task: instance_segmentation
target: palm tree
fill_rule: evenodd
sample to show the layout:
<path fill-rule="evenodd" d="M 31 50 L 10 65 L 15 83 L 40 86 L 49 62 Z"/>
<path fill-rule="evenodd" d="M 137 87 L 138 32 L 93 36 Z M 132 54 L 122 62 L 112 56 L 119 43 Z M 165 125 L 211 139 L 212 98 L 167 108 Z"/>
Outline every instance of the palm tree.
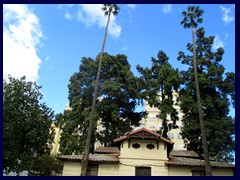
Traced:
<path fill-rule="evenodd" d="M 86 143 L 85 150 L 82 163 L 83 167 L 82 168 L 82 175 L 85 176 L 87 175 L 88 159 L 90 146 L 90 142 L 92 134 L 93 128 L 93 123 L 95 104 L 96 106 L 97 93 L 99 81 L 100 74 L 102 61 L 104 50 L 105 45 L 107 36 L 108 28 L 110 20 L 111 15 L 112 13 L 115 17 L 118 13 L 118 11 L 121 9 L 115 4 L 103 4 L 102 10 L 103 10 L 105 15 L 109 17 L 108 18 L 105 30 L 104 39 L 102 45 L 101 53 L 100 55 L 100 59 L 98 67 L 97 77 L 96 78 L 96 82 L 94 90 L 94 94 L 91 111 L 89 121 L 89 125 L 87 133 L 87 138 Z"/>
<path fill-rule="evenodd" d="M 208 149 L 206 135 L 204 122 L 203 118 L 201 101 L 199 85 L 197 69 L 196 54 L 196 46 L 195 33 L 195 29 L 198 25 L 198 23 L 202 23 L 203 19 L 201 17 L 203 13 L 203 10 L 200 9 L 199 6 L 188 6 L 188 12 L 184 11 L 183 10 L 182 14 L 184 17 L 185 18 L 181 21 L 181 25 L 183 25 L 185 29 L 186 28 L 192 28 L 192 32 L 193 50 L 193 57 L 194 71 L 196 88 L 197 100 L 199 114 L 200 126 L 202 135 L 203 151 L 204 151 L 205 167 L 206 175 L 208 176 L 212 176 L 211 166 L 210 163 Z"/>

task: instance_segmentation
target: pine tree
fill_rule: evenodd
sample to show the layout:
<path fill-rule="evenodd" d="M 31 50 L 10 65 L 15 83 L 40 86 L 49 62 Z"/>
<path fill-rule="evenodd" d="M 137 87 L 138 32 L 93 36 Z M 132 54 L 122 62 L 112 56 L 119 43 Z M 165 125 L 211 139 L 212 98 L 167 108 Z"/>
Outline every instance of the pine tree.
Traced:
<path fill-rule="evenodd" d="M 70 82 L 68 86 L 69 90 L 69 96 L 68 94 L 69 104 L 72 110 L 65 110 L 63 114 L 59 114 L 55 117 L 57 122 L 61 127 L 62 131 L 60 141 L 60 154 L 83 154 L 86 142 L 86 133 L 88 126 L 89 119 L 89 115 L 91 108 L 91 104 L 93 97 L 94 86 L 93 81 L 96 78 L 97 66 L 96 62 L 91 58 L 83 57 L 80 64 L 79 68 L 79 72 L 74 73 L 70 78 Z M 95 136 L 95 134 L 93 134 L 91 141 L 90 151 L 92 151 L 94 147 L 93 147 Z M 95 121 L 97 117 L 94 117 Z"/>
<path fill-rule="evenodd" d="M 168 62 L 169 57 L 165 53 L 164 51 L 159 51 L 158 55 L 158 59 L 152 58 L 152 65 L 150 69 L 141 67 L 138 64 L 137 68 L 138 72 L 142 75 L 139 78 L 139 82 L 141 86 L 143 93 L 143 97 L 149 104 L 151 106 L 157 107 L 160 111 L 158 116 L 162 121 L 162 127 L 160 130 L 162 136 L 167 138 L 167 132 L 172 129 L 170 127 L 176 128 L 176 122 L 178 119 L 178 115 L 176 109 L 173 107 L 174 103 L 173 98 L 173 94 L 174 89 L 177 93 L 180 85 L 180 79 L 178 73 L 178 69 L 174 69 Z M 167 115 L 170 115 L 173 124 L 169 123 L 168 124 Z"/>
<path fill-rule="evenodd" d="M 235 101 L 235 74 L 231 72 L 225 72 L 224 66 L 220 64 L 224 53 L 224 48 L 219 48 L 214 52 L 212 48 L 214 40 L 214 36 L 205 37 L 205 32 L 203 28 L 199 28 L 196 32 L 197 39 L 196 42 L 196 57 L 198 61 L 197 69 L 199 78 L 199 85 L 202 99 L 203 115 L 205 121 L 206 131 L 208 142 L 209 155 L 212 160 L 230 162 L 234 161 L 233 157 L 235 146 L 233 137 L 235 120 L 231 117 L 228 116 L 230 102 L 234 107 Z M 187 149 L 195 150 L 198 154 L 204 157 L 201 136 L 200 126 L 198 122 L 198 112 L 196 95 L 192 56 L 193 55 L 187 55 L 183 52 L 179 52 L 178 60 L 189 66 L 188 70 L 180 72 L 186 86 L 180 91 L 181 108 L 184 114 L 183 121 L 183 127 L 182 134 L 186 141 Z M 193 51 L 193 46 L 189 43 L 187 46 L 187 50 L 191 52 Z"/>
<path fill-rule="evenodd" d="M 97 108 L 101 119 L 102 125 L 104 129 L 100 134 L 99 139 L 105 146 L 114 146 L 112 140 L 118 137 L 123 135 L 123 134 L 132 130 L 132 126 L 137 126 L 144 114 L 143 112 L 135 112 L 135 109 L 139 101 L 139 94 L 137 86 L 137 79 L 131 71 L 131 67 L 127 60 L 127 57 L 121 53 L 115 56 L 108 55 L 106 52 L 103 57 L 103 63 L 100 81 L 101 82 L 100 91 L 102 100 L 98 103 Z"/>

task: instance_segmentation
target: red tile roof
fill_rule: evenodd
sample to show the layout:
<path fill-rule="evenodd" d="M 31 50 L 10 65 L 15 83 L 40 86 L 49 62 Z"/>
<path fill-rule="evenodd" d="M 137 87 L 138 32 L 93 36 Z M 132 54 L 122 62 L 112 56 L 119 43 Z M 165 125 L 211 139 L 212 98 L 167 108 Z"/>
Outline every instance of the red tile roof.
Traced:
<path fill-rule="evenodd" d="M 64 161 L 64 159 L 71 160 L 82 160 L 83 156 L 84 155 L 59 155 L 58 157 L 59 159 L 63 159 Z"/>
<path fill-rule="evenodd" d="M 195 151 L 191 150 L 173 150 L 170 152 L 170 156 L 181 157 L 190 157 L 199 158 L 199 156 Z"/>
<path fill-rule="evenodd" d="M 132 135 L 133 135 L 139 132 L 144 131 L 151 134 L 156 137 L 157 137 L 163 141 L 168 143 L 170 144 L 174 144 L 174 142 L 172 142 L 172 141 L 160 136 L 161 135 L 157 133 L 152 131 L 145 128 L 141 128 L 139 129 L 138 129 L 134 131 L 127 133 L 126 135 L 119 138 L 113 140 L 114 142 L 118 142 L 128 138 Z"/>
<path fill-rule="evenodd" d="M 102 154 L 90 154 L 89 159 L 89 161 L 96 162 L 119 162 L 119 160 L 118 155 L 114 155 Z"/>
<path fill-rule="evenodd" d="M 183 166 L 204 166 L 204 160 L 190 158 L 176 157 L 169 157 L 169 161 L 168 161 L 164 163 L 168 165 Z M 212 167 L 220 167 L 229 168 L 233 168 L 236 166 L 233 164 L 231 164 L 219 162 L 215 162 L 211 161 L 210 163 Z"/>
<path fill-rule="evenodd" d="M 90 154 L 89 157 L 89 161 L 94 162 L 119 162 L 118 155 L 102 154 Z M 58 156 L 58 159 L 65 160 L 79 160 L 81 161 L 83 157 L 83 155 L 62 155 Z"/>
<path fill-rule="evenodd" d="M 118 148 L 116 147 L 99 147 L 93 152 L 98 153 L 114 154 L 120 154 L 120 152 Z"/>

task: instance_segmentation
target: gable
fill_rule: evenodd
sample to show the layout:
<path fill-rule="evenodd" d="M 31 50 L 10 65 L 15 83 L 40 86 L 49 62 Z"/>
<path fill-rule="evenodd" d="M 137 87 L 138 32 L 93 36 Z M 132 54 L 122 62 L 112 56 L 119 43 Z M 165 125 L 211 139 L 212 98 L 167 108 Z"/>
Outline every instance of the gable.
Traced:
<path fill-rule="evenodd" d="M 143 139 L 141 140 L 148 139 L 152 139 L 161 140 L 169 144 L 175 144 L 172 141 L 160 136 L 161 135 L 157 133 L 152 131 L 145 128 L 142 128 L 138 129 L 134 131 L 127 133 L 126 135 L 119 138 L 113 140 L 114 142 L 118 142 L 122 141 L 126 139 Z"/>

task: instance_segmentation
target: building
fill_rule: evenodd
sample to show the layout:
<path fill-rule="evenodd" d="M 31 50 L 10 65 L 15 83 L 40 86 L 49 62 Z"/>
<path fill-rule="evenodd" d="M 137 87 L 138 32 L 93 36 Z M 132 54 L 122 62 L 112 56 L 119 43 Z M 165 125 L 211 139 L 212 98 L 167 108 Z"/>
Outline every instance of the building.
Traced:
<path fill-rule="evenodd" d="M 198 155 L 194 151 L 180 150 L 173 150 L 174 142 L 163 137 L 149 129 L 141 128 L 125 134 L 126 135 L 113 140 L 116 146 L 114 147 L 100 147 L 95 150 L 94 153 L 89 155 L 89 164 L 88 175 L 93 176 L 198 176 L 205 175 L 204 166 L 204 161 L 199 159 Z M 82 167 L 81 163 L 83 155 L 60 155 L 58 158 L 64 162 L 64 166 L 62 176 L 80 176 Z M 231 164 L 216 162 L 211 162 L 213 176 L 234 176 L 235 165 Z"/>
<path fill-rule="evenodd" d="M 60 145 L 60 141 L 61 133 L 62 131 L 60 127 L 56 127 L 54 123 L 53 124 L 52 122 L 51 127 L 54 131 L 54 135 L 52 144 L 50 145 L 50 149 L 51 149 L 50 153 L 52 156 L 56 156 L 59 152 Z M 65 110 L 71 111 L 73 109 L 68 105 L 70 104 L 66 104 Z"/>
<path fill-rule="evenodd" d="M 180 133 L 181 133 L 182 124 L 183 114 L 180 108 L 179 103 L 178 101 L 177 103 L 178 93 L 174 91 L 173 92 L 173 100 L 174 104 L 173 106 L 176 110 L 177 111 L 179 120 L 176 122 L 177 128 L 173 129 L 171 129 L 168 133 L 168 137 L 169 139 L 174 141 L 174 149 L 178 150 L 182 150 L 186 149 L 184 146 L 184 142 L 182 137 Z M 160 130 L 162 126 L 162 120 L 158 118 L 158 116 L 160 112 L 158 108 L 152 106 L 152 107 L 147 103 L 149 102 L 145 102 L 145 110 L 148 114 L 147 117 L 142 119 L 140 128 L 141 127 L 144 127 L 148 129 L 156 131 L 156 130 Z M 170 117 L 171 116 L 167 116 L 167 119 L 169 123 L 173 123 L 173 122 Z M 161 101 L 161 96 L 160 99 Z"/>
<path fill-rule="evenodd" d="M 59 151 L 60 144 L 59 143 L 61 130 L 58 126 L 57 128 L 53 122 L 51 125 L 51 127 L 54 131 L 54 136 L 53 141 L 51 145 L 51 149 L 50 154 L 55 157 Z"/>

